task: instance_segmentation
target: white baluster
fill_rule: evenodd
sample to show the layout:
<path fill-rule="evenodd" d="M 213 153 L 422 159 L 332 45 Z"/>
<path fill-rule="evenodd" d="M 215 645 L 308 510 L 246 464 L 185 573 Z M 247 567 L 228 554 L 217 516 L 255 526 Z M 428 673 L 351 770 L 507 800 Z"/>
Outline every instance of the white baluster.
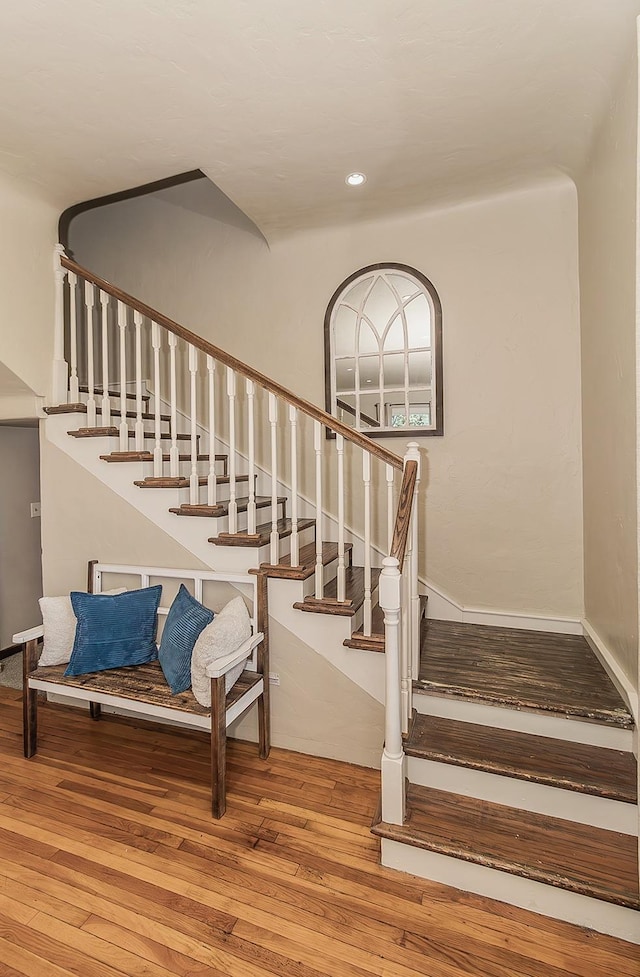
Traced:
<path fill-rule="evenodd" d="M 229 405 L 229 496 L 228 511 L 229 533 L 234 534 L 238 532 L 237 511 L 236 472 L 236 436 L 235 432 L 236 420 L 235 414 L 236 410 L 236 376 L 233 370 L 227 367 L 227 394 Z"/>
<path fill-rule="evenodd" d="M 191 456 L 191 471 L 189 484 L 190 505 L 197 505 L 199 501 L 198 453 L 197 422 L 197 379 L 198 351 L 193 345 L 189 344 L 188 349 L 188 365 L 190 376 L 190 434 Z"/>
<path fill-rule="evenodd" d="M 142 416 L 142 342 L 142 329 L 143 315 L 137 311 L 134 311 L 135 339 L 135 361 L 136 407 L 135 436 L 135 447 L 136 451 L 140 451 L 144 450 L 144 424 Z"/>
<path fill-rule="evenodd" d="M 61 265 L 61 259 L 65 254 L 63 246 L 59 244 L 54 247 L 53 261 L 55 296 L 54 327 L 54 355 L 52 367 L 52 401 L 53 405 L 59 405 L 67 402 L 68 366 L 64 357 L 64 283 L 66 271 Z"/>
<path fill-rule="evenodd" d="M 344 439 L 342 435 L 336 434 L 336 447 L 338 467 L 338 556 L 337 579 L 337 601 L 345 601 L 345 536 L 344 513 Z"/>
<path fill-rule="evenodd" d="M 271 452 L 271 522 L 270 545 L 270 561 L 273 566 L 279 562 L 279 537 L 277 524 L 278 520 L 278 489 L 277 466 L 277 422 L 278 408 L 276 396 L 269 392 L 269 413 Z"/>
<path fill-rule="evenodd" d="M 108 325 L 109 295 L 104 290 L 100 290 L 99 294 L 101 306 L 101 337 L 102 341 L 101 345 L 102 363 L 102 393 L 101 404 L 102 426 L 107 427 L 111 427 L 111 407 L 109 393 L 109 355 L 108 350 L 109 346 Z"/>
<path fill-rule="evenodd" d="M 215 468 L 215 362 L 212 356 L 207 355 L 208 391 L 209 429 L 209 468 L 207 482 L 207 506 L 213 506 L 217 504 L 217 478 Z"/>
<path fill-rule="evenodd" d="M 177 436 L 177 387 L 176 358 L 177 336 L 173 333 L 169 331 L 168 338 L 170 357 L 170 414 L 171 436 L 170 459 L 170 477 L 178 477 L 179 473 L 179 452 Z"/>
<path fill-rule="evenodd" d="M 368 451 L 363 450 L 364 513 L 364 623 L 363 627 L 365 636 L 371 636 L 372 612 L 372 598 L 371 547 L 371 457 Z"/>
<path fill-rule="evenodd" d="M 387 494 L 387 550 L 390 554 L 392 545 L 395 519 L 394 502 L 394 478 L 395 472 L 393 466 L 387 464 L 385 467 L 386 472 Z"/>
<path fill-rule="evenodd" d="M 297 567 L 299 563 L 298 505 L 298 475 L 297 452 L 297 411 L 295 407 L 289 406 L 290 441 L 291 447 L 291 522 L 290 559 L 292 567 Z"/>
<path fill-rule="evenodd" d="M 314 421 L 314 436 L 316 491 L 316 552 L 315 575 L 315 599 L 322 599 L 324 595 L 323 546 L 323 519 L 322 498 L 323 448 L 324 428 L 320 421 Z"/>
<path fill-rule="evenodd" d="M 71 369 L 69 383 L 69 403 L 78 403 L 80 400 L 77 356 L 78 340 L 77 297 L 77 276 L 73 273 L 69 272 L 67 277 L 69 286 L 70 340 L 70 365 Z"/>
<path fill-rule="evenodd" d="M 127 307 L 122 301 L 118 300 L 117 307 L 117 315 L 119 334 L 120 382 L 120 409 L 121 415 L 119 429 L 119 449 L 124 452 L 129 450 L 129 431 L 127 417 L 128 402 L 127 393 L 126 339 L 127 313 Z"/>
<path fill-rule="evenodd" d="M 418 535 L 419 523 L 418 514 L 420 510 L 419 503 L 419 494 L 421 467 L 419 446 L 417 442 L 409 442 L 405 460 L 414 460 L 418 464 L 412 509 L 409 542 L 410 550 L 409 585 L 411 608 L 411 642 L 409 684 L 410 691 L 412 687 L 412 680 L 417 680 L 419 676 L 420 660 L 420 602 L 418 572 Z"/>
<path fill-rule="evenodd" d="M 154 477 L 162 477 L 163 471 L 163 455 L 161 433 L 161 376 L 160 367 L 161 345 L 161 335 L 160 326 L 155 322 L 151 322 L 151 338 L 153 351 L 154 371 L 154 433 L 155 437 L 153 457 Z"/>
<path fill-rule="evenodd" d="M 401 576 L 397 559 L 385 557 L 379 585 L 379 602 L 384 613 L 385 631 L 385 741 L 381 765 L 382 781 L 382 820 L 387 823 L 403 824 L 405 812 L 405 759 L 402 742 L 401 686 L 400 663 L 400 630 Z"/>
<path fill-rule="evenodd" d="M 96 427 L 96 403 L 94 389 L 95 385 L 94 370 L 94 343 L 93 328 L 95 293 L 93 284 L 87 281 L 85 287 L 86 329 L 87 351 L 87 384 L 88 388 L 87 411 L 87 427 Z"/>
<path fill-rule="evenodd" d="M 255 383 L 247 378 L 246 383 L 247 407 L 248 439 L 248 497 L 247 520 L 247 531 L 249 535 L 256 535 L 257 518 L 255 484 Z"/>

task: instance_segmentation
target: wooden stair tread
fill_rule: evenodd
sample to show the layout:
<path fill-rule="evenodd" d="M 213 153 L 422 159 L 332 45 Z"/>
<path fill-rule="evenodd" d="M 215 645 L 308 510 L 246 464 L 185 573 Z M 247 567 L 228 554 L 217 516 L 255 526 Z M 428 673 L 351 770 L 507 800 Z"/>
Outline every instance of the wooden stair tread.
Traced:
<path fill-rule="evenodd" d="M 178 488 L 189 488 L 190 484 L 189 476 L 164 476 L 158 477 L 150 476 L 142 480 L 135 480 L 133 485 L 145 489 Z M 216 484 L 228 484 L 230 481 L 230 477 L 226 475 L 216 477 Z M 208 476 L 204 475 L 198 475 L 198 486 L 207 486 L 208 482 Z M 240 482 L 245 483 L 249 481 L 249 475 L 236 475 L 235 479 L 236 483 Z"/>
<path fill-rule="evenodd" d="M 370 651 L 385 652 L 385 636 L 384 613 L 377 603 L 372 610 L 371 636 L 365 635 L 364 630 L 354 631 L 350 638 L 344 640 L 343 645 L 351 648 Z M 428 595 L 420 595 L 420 619 L 425 618 L 428 599 Z"/>
<path fill-rule="evenodd" d="M 106 437 L 119 437 L 119 429 L 115 426 L 107 427 L 81 428 L 75 431 L 69 431 L 68 435 L 77 438 Z M 174 438 L 178 441 L 191 441 L 191 434 L 176 434 Z M 172 440 L 172 434 L 163 432 L 160 436 L 161 440 Z M 155 439 L 155 434 L 152 432 L 144 432 L 144 439 Z M 131 439 L 135 437 L 135 432 L 129 430 L 128 435 Z M 197 435 L 198 441 L 201 435 Z"/>
<path fill-rule="evenodd" d="M 345 603 L 337 603 L 337 579 L 331 580 L 325 585 L 323 598 L 319 600 L 312 597 L 307 597 L 302 601 L 293 603 L 294 608 L 307 612 L 353 617 L 364 603 L 364 567 L 354 566 L 348 566 L 345 570 Z M 381 570 L 378 568 L 371 568 L 371 581 L 372 591 L 376 590 Z"/>
<path fill-rule="evenodd" d="M 74 413 L 88 413 L 87 403 L 75 403 L 43 408 L 44 412 L 51 415 Z M 155 421 L 155 413 L 143 412 L 140 415 L 142 420 Z M 125 416 L 128 418 L 136 419 L 138 415 L 136 411 L 131 410 L 127 410 Z M 112 408 L 110 412 L 112 416 L 118 417 L 122 416 L 121 410 L 117 408 Z M 170 423 L 172 416 L 165 414 L 160 414 L 160 421 Z M 96 409 L 97 414 L 102 414 L 102 409 L 99 405 Z"/>
<path fill-rule="evenodd" d="M 120 391 L 112 390 L 108 390 L 107 393 L 110 398 L 120 398 Z M 137 396 L 135 392 L 126 392 L 125 395 L 126 399 L 136 400 Z M 94 396 L 103 396 L 103 387 L 94 388 Z M 88 386 L 80 384 L 79 387 L 79 392 L 88 394 L 89 392 Z M 142 401 L 149 402 L 151 398 L 151 394 L 142 394 Z"/>
<path fill-rule="evenodd" d="M 417 691 L 484 701 L 497 705 L 583 718 L 624 728 L 633 728 L 633 720 L 629 710 L 584 638 L 573 635 L 492 627 L 429 619 L 422 623 L 420 677 L 415 686 Z"/>
<path fill-rule="evenodd" d="M 149 451 L 138 451 L 124 452 L 116 451 L 109 454 L 99 455 L 100 459 L 110 463 L 154 462 L 153 452 Z M 221 461 L 226 464 L 229 455 L 223 454 L 215 454 L 215 461 Z M 205 462 L 210 460 L 210 454 L 197 454 L 197 461 Z M 191 454 L 179 454 L 179 461 L 184 462 L 191 462 Z M 163 461 L 169 461 L 171 456 L 167 453 L 163 453 Z"/>
<path fill-rule="evenodd" d="M 245 531 L 234 534 L 222 533 L 218 536 L 208 539 L 212 544 L 224 546 L 259 547 L 269 544 L 272 524 L 268 522 L 257 526 L 255 535 L 250 535 Z M 276 527 L 279 538 L 285 538 L 291 535 L 293 530 L 292 521 L 287 518 L 277 520 Z M 297 525 L 299 533 L 315 525 L 315 519 L 298 519 Z"/>
<path fill-rule="evenodd" d="M 184 504 L 179 507 L 170 508 L 169 512 L 180 516 L 201 517 L 213 517 L 217 518 L 227 515 L 229 502 L 226 500 L 214 506 L 209 506 L 205 504 L 198 505 Z M 265 497 L 256 496 L 255 500 L 256 508 L 264 508 L 271 505 L 271 496 Z M 236 498 L 237 512 L 245 512 L 248 507 L 249 501 L 248 497 Z M 286 497 L 278 497 L 278 505 L 286 504 Z"/>
<path fill-rule="evenodd" d="M 518 732 L 417 714 L 404 747 L 407 755 L 490 772 L 496 774 L 608 798 L 633 804 L 637 803 L 637 776 L 635 759 L 631 753 L 576 743 Z"/>
<path fill-rule="evenodd" d="M 316 559 L 316 543 L 312 542 L 300 548 L 298 556 L 299 565 L 292 567 L 290 554 L 283 556 L 278 564 L 262 563 L 259 569 L 251 572 L 265 572 L 268 577 L 301 580 L 307 579 L 315 573 Z M 322 542 L 322 564 L 326 565 L 338 559 L 338 544 L 334 542 Z M 345 544 L 345 558 L 348 562 L 351 558 L 352 544 Z"/>
<path fill-rule="evenodd" d="M 407 816 L 403 826 L 380 822 L 371 829 L 376 835 L 531 879 L 633 909 L 640 909 L 636 837 L 546 816 L 422 786 L 409 785 L 407 799 Z"/>

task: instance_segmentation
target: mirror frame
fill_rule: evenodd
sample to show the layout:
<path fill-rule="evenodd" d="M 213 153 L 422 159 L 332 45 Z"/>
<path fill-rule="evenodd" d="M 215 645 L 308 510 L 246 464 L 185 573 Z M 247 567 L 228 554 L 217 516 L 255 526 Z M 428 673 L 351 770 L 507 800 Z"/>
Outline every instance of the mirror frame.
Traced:
<path fill-rule="evenodd" d="M 436 382 L 436 396 L 435 400 L 436 422 L 433 428 L 412 427 L 408 426 L 395 430 L 376 431 L 369 429 L 355 428 L 362 433 L 373 438 L 382 438 L 426 436 L 444 436 L 443 367 L 442 338 L 442 308 L 439 296 L 432 282 L 415 268 L 398 262 L 379 262 L 359 269 L 343 281 L 334 292 L 327 307 L 324 320 L 325 372 L 325 410 L 334 417 L 332 399 L 332 375 L 336 372 L 331 352 L 331 320 L 335 306 L 347 288 L 358 278 L 368 273 L 376 271 L 400 271 L 416 279 L 429 295 L 433 309 L 432 335 L 433 369 Z M 327 429 L 327 435 L 331 437 L 336 436 Z"/>

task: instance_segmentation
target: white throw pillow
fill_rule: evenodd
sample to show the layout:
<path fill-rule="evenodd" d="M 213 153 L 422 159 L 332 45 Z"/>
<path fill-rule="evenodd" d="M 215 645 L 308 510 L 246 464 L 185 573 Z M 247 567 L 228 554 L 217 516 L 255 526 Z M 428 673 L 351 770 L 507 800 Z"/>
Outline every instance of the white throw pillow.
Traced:
<path fill-rule="evenodd" d="M 59 597 L 43 597 L 39 599 L 39 603 L 44 627 L 44 641 L 43 648 L 39 662 L 39 666 L 50 666 L 69 663 L 74 643 L 77 622 L 69 595 Z M 126 592 L 127 588 L 117 588 L 101 592 L 102 595 L 117 595 Z"/>
<path fill-rule="evenodd" d="M 215 661 L 236 651 L 252 634 L 249 614 L 242 597 L 236 597 L 227 604 L 207 627 L 200 634 L 194 646 L 191 663 L 192 691 L 197 701 L 205 707 L 211 707 L 211 682 L 206 673 L 206 667 Z M 227 693 L 241 675 L 245 665 L 246 659 L 225 675 L 225 689 Z"/>

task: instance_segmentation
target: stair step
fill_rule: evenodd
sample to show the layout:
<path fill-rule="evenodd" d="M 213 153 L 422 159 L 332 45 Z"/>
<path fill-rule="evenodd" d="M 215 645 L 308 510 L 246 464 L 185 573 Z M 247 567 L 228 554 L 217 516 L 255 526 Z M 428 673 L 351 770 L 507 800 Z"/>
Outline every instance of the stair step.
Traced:
<path fill-rule="evenodd" d="M 257 526 L 255 536 L 244 532 L 234 534 L 222 533 L 218 536 L 210 539 L 209 542 L 222 546 L 259 547 L 266 545 L 270 542 L 270 535 L 273 524 L 269 522 Z M 290 536 L 293 530 L 292 522 L 289 518 L 277 520 L 276 527 L 280 539 Z M 297 527 L 299 533 L 315 525 L 315 519 L 298 519 Z"/>
<path fill-rule="evenodd" d="M 294 608 L 307 612 L 354 617 L 364 602 L 364 567 L 348 566 L 345 572 L 345 602 L 337 602 L 337 579 L 331 580 L 325 585 L 323 598 L 307 597 L 302 601 L 294 603 Z M 381 571 L 379 568 L 371 568 L 371 583 L 372 591 L 376 589 Z"/>
<path fill-rule="evenodd" d="M 416 691 L 462 699 L 479 701 L 500 706 L 582 718 L 627 729 L 633 728 L 633 719 L 629 710 L 585 639 L 580 636 L 475 625 L 429 619 L 422 623 L 420 678 L 414 685 Z"/>
<path fill-rule="evenodd" d="M 104 455 L 100 455 L 100 459 L 110 463 L 153 462 L 154 459 L 152 451 L 138 451 L 124 452 L 116 451 Z M 222 461 L 224 464 L 224 474 L 227 474 L 226 470 L 228 458 L 227 454 L 215 454 L 215 461 Z M 202 462 L 207 462 L 210 458 L 210 454 L 197 454 L 197 461 Z M 191 453 L 188 454 L 179 454 L 179 461 L 184 462 L 191 462 Z M 170 461 L 170 453 L 164 453 L 162 457 L 165 462 Z"/>
<path fill-rule="evenodd" d="M 81 428 L 75 431 L 69 431 L 68 435 L 77 438 L 106 437 L 119 437 L 119 429 L 115 426 L 107 427 Z M 175 434 L 176 441 L 191 441 L 191 435 L 189 434 Z M 152 432 L 144 432 L 144 439 L 155 439 L 155 434 Z M 161 440 L 172 440 L 172 435 L 168 433 L 161 433 Z M 128 436 L 133 439 L 136 434 L 132 431 L 128 431 Z M 198 440 L 201 435 L 197 435 Z"/>
<path fill-rule="evenodd" d="M 351 637 L 344 640 L 343 645 L 347 647 L 362 650 L 378 652 L 385 652 L 385 638 L 384 613 L 377 603 L 372 610 L 371 634 L 368 636 L 361 630 L 354 632 Z M 426 615 L 428 600 L 428 595 L 420 595 L 420 620 L 422 621 Z"/>
<path fill-rule="evenodd" d="M 145 489 L 190 488 L 190 481 L 188 476 L 178 476 L 174 477 L 168 476 L 157 477 L 150 476 L 146 479 L 133 481 L 135 486 Z M 236 475 L 235 478 L 236 483 L 246 483 L 250 480 L 248 475 Z M 217 476 L 216 481 L 217 484 L 227 484 L 231 481 L 229 476 Z M 198 480 L 198 486 L 207 486 L 208 482 L 208 476 L 204 475 L 199 475 Z"/>
<path fill-rule="evenodd" d="M 121 395 L 120 391 L 112 390 L 107 391 L 109 397 L 119 399 Z M 137 396 L 135 392 L 125 392 L 125 399 L 137 400 Z M 98 388 L 94 388 L 94 396 L 103 396 L 103 387 Z M 89 390 L 87 385 L 79 385 L 79 392 L 88 394 Z M 152 395 L 146 394 L 142 394 L 142 400 L 146 402 L 150 401 Z"/>
<path fill-rule="evenodd" d="M 292 567 L 290 554 L 283 556 L 278 564 L 261 563 L 259 570 L 250 570 L 249 572 L 257 573 L 264 571 L 268 577 L 298 580 L 306 580 L 315 573 L 316 559 L 316 544 L 313 542 L 300 548 L 298 556 L 299 565 Z M 322 542 L 322 562 L 324 566 L 338 559 L 338 544 L 334 542 Z M 351 558 L 352 544 L 345 544 L 345 557 L 348 562 Z"/>
<path fill-rule="evenodd" d="M 213 506 L 209 506 L 205 504 L 199 505 L 184 504 L 179 507 L 170 508 L 169 512 L 180 516 L 203 517 L 212 517 L 217 518 L 228 515 L 229 501 L 225 501 Z M 255 501 L 257 509 L 264 508 L 270 506 L 272 501 L 271 496 L 267 497 L 256 496 Z M 238 513 L 248 511 L 249 498 L 236 498 L 237 509 Z M 278 497 L 277 502 L 279 506 L 286 504 L 287 497 Z M 214 541 L 210 539 L 209 542 Z"/>
<path fill-rule="evenodd" d="M 633 804 L 637 804 L 637 775 L 635 759 L 631 753 L 565 741 L 425 715 L 417 715 L 405 744 L 405 753 L 410 756 L 464 767 Z"/>
<path fill-rule="evenodd" d="M 87 413 L 88 409 L 86 403 L 75 403 L 43 408 L 46 414 L 51 415 L 74 413 Z M 141 412 L 141 420 L 155 421 L 155 413 Z M 138 415 L 136 411 L 130 410 L 126 410 L 126 417 L 136 419 Z M 121 411 L 113 407 L 110 412 L 112 417 L 122 417 Z M 161 414 L 159 419 L 163 422 L 171 422 L 171 416 L 166 414 Z M 102 408 L 97 406 L 96 413 L 102 414 Z"/>
<path fill-rule="evenodd" d="M 463 860 L 633 909 L 640 909 L 637 858 L 637 837 L 547 816 L 427 787 L 409 785 L 407 799 L 407 815 L 403 826 L 379 822 L 371 830 L 377 836 Z"/>

